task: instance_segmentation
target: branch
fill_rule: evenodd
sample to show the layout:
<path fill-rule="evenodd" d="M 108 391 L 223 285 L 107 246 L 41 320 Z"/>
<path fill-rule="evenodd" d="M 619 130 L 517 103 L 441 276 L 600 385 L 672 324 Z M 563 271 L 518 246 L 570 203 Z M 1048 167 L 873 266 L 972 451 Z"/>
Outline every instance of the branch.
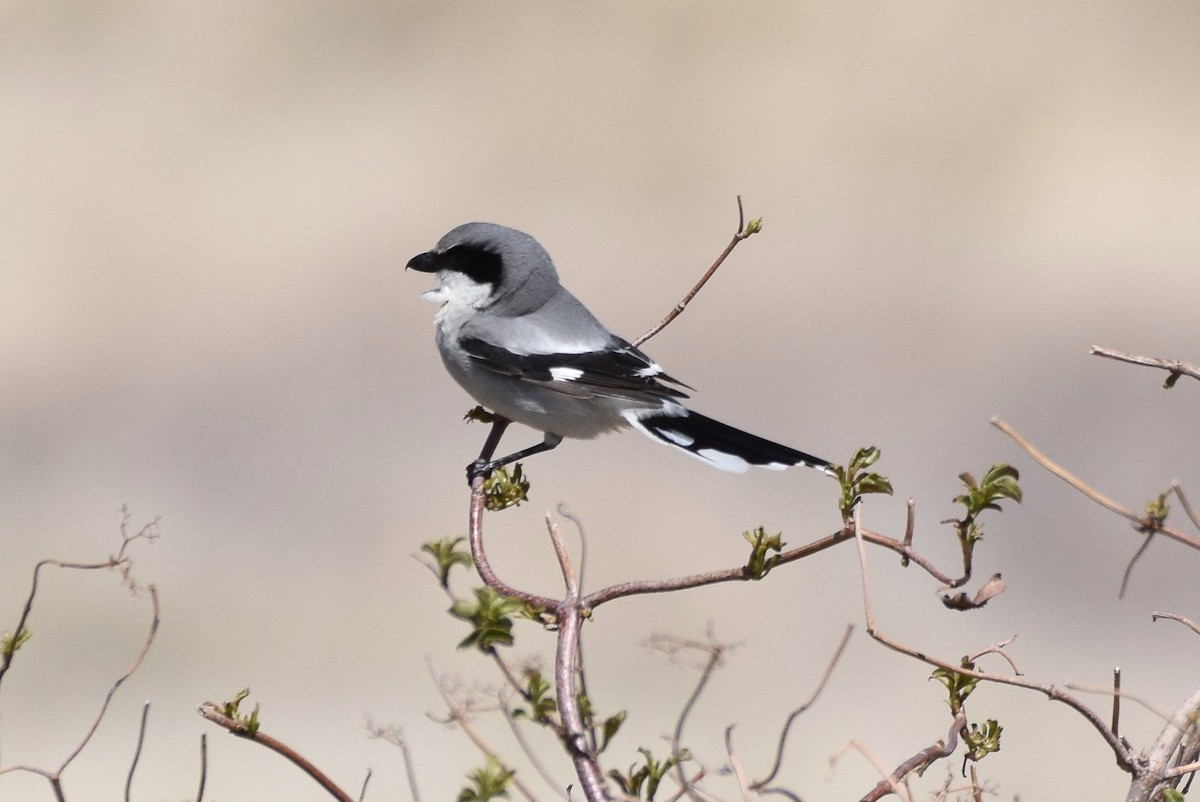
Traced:
<path fill-rule="evenodd" d="M 753 575 L 744 565 L 736 568 L 662 580 L 647 580 L 618 583 L 584 596 L 583 603 L 589 610 L 614 599 L 635 595 L 669 592 L 684 589 L 733 581 L 748 581 L 754 579 Z M 912 549 L 911 545 L 887 536 L 867 530 L 862 530 L 862 536 L 868 542 L 892 551 L 926 571 L 933 578 L 947 586 L 958 587 L 965 583 L 970 576 L 954 578 L 936 568 L 927 558 Z M 817 541 L 783 552 L 775 560 L 776 566 L 799 560 L 854 538 L 853 527 L 847 527 Z"/>
<path fill-rule="evenodd" d="M 154 640 L 160 621 L 160 611 L 157 591 L 155 585 L 149 585 L 147 589 L 151 598 L 153 617 L 149 631 L 141 649 L 131 665 L 122 675 L 117 678 L 109 690 L 99 712 L 88 731 L 72 753 L 61 764 L 56 773 L 61 774 L 85 747 L 98 728 L 115 694 L 121 685 L 140 667 Z"/>
<path fill-rule="evenodd" d="M 313 764 L 290 747 L 258 729 L 251 730 L 242 722 L 223 714 L 220 706 L 211 702 L 204 702 L 198 709 L 199 713 L 208 720 L 222 727 L 234 735 L 260 744 L 282 756 L 307 774 L 332 796 L 340 802 L 354 802 L 353 798 L 339 787 L 326 775 Z"/>
<path fill-rule="evenodd" d="M 894 793 L 899 784 L 913 771 L 923 770 L 936 761 L 950 756 L 957 748 L 959 731 L 966 725 L 965 711 L 960 710 L 953 721 L 945 741 L 939 740 L 910 757 L 898 766 L 869 792 L 862 797 L 860 802 L 876 802 L 889 794 Z"/>
<path fill-rule="evenodd" d="M 1135 769 L 1135 759 L 1130 748 L 1118 738 L 1098 715 L 1079 700 L 1052 685 L 1036 683 L 1019 676 L 1002 675 L 964 667 L 960 662 L 956 663 L 930 656 L 919 650 L 896 641 L 880 632 L 875 623 L 866 558 L 865 539 L 861 536 L 857 538 L 863 590 L 864 607 L 868 634 L 875 640 L 890 649 L 932 666 L 985 681 L 1032 690 L 1045 695 L 1049 700 L 1065 704 L 1085 719 L 1101 736 L 1108 745 L 1121 769 L 1132 773 Z"/>
<path fill-rule="evenodd" d="M 1162 369 L 1169 372 L 1168 386 L 1173 383 L 1180 376 L 1185 375 L 1200 380 L 1200 367 L 1183 361 L 1163 359 L 1129 354 L 1098 346 L 1093 346 L 1090 351 L 1091 354 L 1128 363 Z"/>
<path fill-rule="evenodd" d="M 1126 579 L 1134 561 L 1143 553 L 1152 534 L 1161 533 L 1196 550 L 1200 550 L 1200 540 L 1186 534 L 1180 530 L 1168 525 L 1164 521 L 1146 516 L 1140 516 L 1100 493 L 1075 476 L 1047 458 L 1011 427 L 997 418 L 992 418 L 990 423 L 1009 437 L 1032 458 L 1050 472 L 1069 484 L 1094 502 L 1132 522 L 1137 529 L 1148 536 L 1135 554 L 1126 570 Z M 1192 512 L 1185 499 L 1184 506 L 1190 517 Z M 1175 483 L 1171 489 L 1177 489 L 1179 483 Z"/>
<path fill-rule="evenodd" d="M 483 582 L 500 594 L 518 599 L 533 607 L 552 612 L 560 603 L 555 599 L 525 592 L 506 584 L 496 576 L 487 559 L 483 545 L 482 521 L 485 508 L 484 478 L 480 475 L 472 481 L 469 513 L 468 540 L 473 561 Z"/>
<path fill-rule="evenodd" d="M 848 643 L 849 638 L 853 631 L 853 625 L 847 625 L 846 629 L 814 691 L 804 703 L 790 713 L 782 728 L 778 742 L 774 763 L 767 776 L 761 780 L 757 780 L 750 785 L 750 790 L 761 791 L 774 780 L 781 767 L 784 748 L 789 731 L 794 721 L 815 703 L 817 698 L 825 687 L 835 667 L 839 661 Z"/>
<path fill-rule="evenodd" d="M 703 287 L 739 243 L 761 230 L 761 219 L 752 220 L 749 225 L 745 225 L 741 196 L 737 197 L 739 218 L 737 231 L 724 250 L 701 278 L 674 308 L 656 325 L 632 342 L 632 346 L 638 347 L 660 332 L 685 310 L 687 306 Z"/>

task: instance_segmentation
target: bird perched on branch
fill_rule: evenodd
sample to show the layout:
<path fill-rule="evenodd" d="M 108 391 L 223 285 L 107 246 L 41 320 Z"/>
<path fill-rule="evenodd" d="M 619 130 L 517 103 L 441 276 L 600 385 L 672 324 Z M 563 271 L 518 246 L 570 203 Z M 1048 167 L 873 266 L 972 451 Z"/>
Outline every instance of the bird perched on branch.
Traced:
<path fill-rule="evenodd" d="M 475 222 L 458 226 L 445 235 L 432 250 L 416 255 L 406 268 L 437 275 L 437 287 L 423 296 L 441 305 L 435 316 L 437 346 L 449 374 L 479 403 L 507 421 L 519 422 L 544 433 L 544 442 L 498 459 L 478 460 L 467 469 L 469 478 L 486 474 L 497 467 L 556 447 L 565 438 L 589 438 L 628 426 L 725 471 L 743 472 L 753 465 L 777 470 L 800 464 L 830 473 L 828 461 L 740 430 L 686 409 L 679 400 L 688 396 L 681 388 L 692 389 L 669 375 L 642 351 L 609 331 L 561 283 L 547 251 L 526 233 L 494 224 Z"/>

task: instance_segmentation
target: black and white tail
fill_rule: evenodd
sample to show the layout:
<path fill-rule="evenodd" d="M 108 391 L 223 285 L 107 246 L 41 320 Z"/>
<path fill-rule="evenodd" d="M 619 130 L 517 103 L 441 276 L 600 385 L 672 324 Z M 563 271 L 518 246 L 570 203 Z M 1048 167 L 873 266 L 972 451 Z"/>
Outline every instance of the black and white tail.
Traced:
<path fill-rule="evenodd" d="M 659 441 L 677 448 L 717 468 L 731 472 L 742 473 L 752 466 L 780 470 L 797 465 L 804 465 L 826 473 L 831 473 L 831 464 L 825 460 L 740 430 L 677 405 L 654 411 L 642 410 L 625 415 L 633 427 Z"/>

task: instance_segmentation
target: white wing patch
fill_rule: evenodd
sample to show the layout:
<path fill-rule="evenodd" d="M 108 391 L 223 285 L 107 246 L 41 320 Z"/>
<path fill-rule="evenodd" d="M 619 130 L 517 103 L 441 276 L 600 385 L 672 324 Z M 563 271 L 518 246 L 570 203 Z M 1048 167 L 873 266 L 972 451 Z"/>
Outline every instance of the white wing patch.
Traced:
<path fill-rule="evenodd" d="M 674 444 L 684 448 L 688 447 L 694 443 L 694 438 L 672 430 L 664 429 L 659 429 L 658 433 L 670 441 Z"/>
<path fill-rule="evenodd" d="M 583 376 L 583 370 L 575 368 L 565 367 L 554 367 L 549 370 L 553 381 L 568 382 L 577 380 Z"/>
<path fill-rule="evenodd" d="M 635 372 L 639 378 L 649 378 L 661 374 L 663 371 L 662 367 L 656 363 L 653 363 Z"/>

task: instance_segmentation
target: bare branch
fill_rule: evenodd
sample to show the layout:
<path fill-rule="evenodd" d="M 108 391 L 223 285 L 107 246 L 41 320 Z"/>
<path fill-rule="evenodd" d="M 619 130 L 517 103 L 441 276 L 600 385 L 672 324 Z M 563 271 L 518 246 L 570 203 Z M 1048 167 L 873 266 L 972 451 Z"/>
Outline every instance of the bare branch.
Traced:
<path fill-rule="evenodd" d="M 564 731 L 564 744 L 574 765 L 588 802 L 607 802 L 610 796 L 601 768 L 589 749 L 577 692 L 576 678 L 579 672 L 578 660 L 580 631 L 582 623 L 582 611 L 579 597 L 569 595 L 557 606 L 558 634 L 554 669 L 556 696 Z"/>
<path fill-rule="evenodd" d="M 125 788 L 125 802 L 131 802 L 131 791 L 134 775 L 141 753 L 143 747 L 150 705 L 150 701 L 145 701 L 143 705 L 142 714 L 138 731 L 138 735 L 134 754 L 127 777 Z"/>
<path fill-rule="evenodd" d="M 1200 367 L 1183 361 L 1156 358 L 1129 354 L 1098 346 L 1093 346 L 1090 351 L 1091 354 L 1128 363 L 1162 369 L 1167 371 L 1174 377 L 1185 375 L 1200 380 Z"/>
<path fill-rule="evenodd" d="M 864 757 L 875 769 L 878 774 L 884 778 L 881 782 L 885 789 L 885 793 L 873 798 L 877 799 L 888 793 L 893 793 L 905 802 L 911 802 L 911 796 L 906 788 L 900 784 L 904 777 L 894 778 L 893 773 L 889 773 L 886 767 L 878 757 L 860 741 L 856 739 L 851 739 L 829 759 L 831 766 L 835 765 L 837 760 L 846 752 L 851 750 L 856 751 Z M 863 797 L 864 801 L 871 798 L 871 793 Z"/>
<path fill-rule="evenodd" d="M 795 720 L 812 706 L 827 684 L 848 643 L 850 637 L 853 631 L 853 625 L 847 625 L 845 630 L 815 689 L 806 701 L 790 713 L 783 726 L 778 740 L 774 764 L 765 778 L 753 782 L 750 788 L 756 791 L 761 791 L 774 780 L 780 769 L 787 737 L 791 727 Z"/>
<path fill-rule="evenodd" d="M 741 198 L 739 195 L 737 199 L 739 213 L 738 230 L 724 250 L 701 278 L 674 308 L 657 324 L 638 338 L 632 343 L 635 347 L 639 347 L 644 343 L 661 331 L 685 310 L 687 306 L 703 287 L 739 243 L 761 229 L 761 219 L 752 220 L 748 227 L 744 222 L 744 217 Z"/>
<path fill-rule="evenodd" d="M 396 726 L 378 727 L 369 719 L 366 726 L 370 737 L 383 740 L 397 747 L 401 753 L 407 780 L 412 798 L 412 802 L 420 802 L 420 795 L 412 762 L 411 752 L 401 730 Z"/>
<path fill-rule="evenodd" d="M 1114 700 L 1114 725 L 1111 730 L 1119 736 L 1117 725 L 1118 720 L 1116 700 L 1121 699 L 1128 699 L 1149 711 L 1164 721 L 1170 721 L 1171 715 L 1140 695 L 1121 689 L 1120 672 L 1118 668 L 1114 673 L 1114 682 L 1112 687 L 1082 683 L 1067 682 L 1063 686 L 1070 690 L 1111 696 Z"/>
<path fill-rule="evenodd" d="M 1178 481 L 1173 481 L 1171 488 L 1179 500 L 1181 505 L 1189 519 L 1196 528 L 1200 530 L 1200 517 L 1190 503 Z"/>
<path fill-rule="evenodd" d="M 747 780 L 740 761 L 737 756 L 733 748 L 732 741 L 732 732 L 734 727 L 731 723 L 725 730 L 725 744 L 728 758 L 736 779 L 741 797 L 743 802 L 751 802 L 750 797 L 750 790 L 747 784 Z"/>
<path fill-rule="evenodd" d="M 1177 614 L 1160 612 L 1157 611 L 1152 614 L 1152 620 L 1156 621 L 1160 619 L 1172 620 L 1183 624 L 1189 628 L 1195 633 L 1200 635 L 1200 625 L 1199 625 L 1187 618 Z"/>
<path fill-rule="evenodd" d="M 149 631 L 140 651 L 132 663 L 121 676 L 117 678 L 107 693 L 104 701 L 98 714 L 86 734 L 70 755 L 63 761 L 57 771 L 60 775 L 85 747 L 98 728 L 115 694 L 120 687 L 140 666 L 153 643 L 160 621 L 160 611 L 157 591 L 155 585 L 148 585 L 147 589 L 151 599 L 153 616 Z"/>
<path fill-rule="evenodd" d="M 500 594 L 518 599 L 533 607 L 549 611 L 555 609 L 558 603 L 555 599 L 525 592 L 508 585 L 496 576 L 487 559 L 483 546 L 482 520 L 485 507 L 484 478 L 480 476 L 474 479 L 471 486 L 471 498 L 469 514 L 468 540 L 474 564 L 481 578 L 487 585 Z"/>
<path fill-rule="evenodd" d="M 200 774 L 196 802 L 203 802 L 206 783 L 207 771 L 207 740 L 206 733 L 202 733 L 200 740 Z"/>
<path fill-rule="evenodd" d="M 921 750 L 900 764 L 871 790 L 861 798 L 860 802 L 874 802 L 895 791 L 910 773 L 922 770 L 938 760 L 949 757 L 957 749 L 959 731 L 966 725 L 965 713 L 961 709 L 952 722 L 945 741 L 939 739 L 929 746 Z"/>

